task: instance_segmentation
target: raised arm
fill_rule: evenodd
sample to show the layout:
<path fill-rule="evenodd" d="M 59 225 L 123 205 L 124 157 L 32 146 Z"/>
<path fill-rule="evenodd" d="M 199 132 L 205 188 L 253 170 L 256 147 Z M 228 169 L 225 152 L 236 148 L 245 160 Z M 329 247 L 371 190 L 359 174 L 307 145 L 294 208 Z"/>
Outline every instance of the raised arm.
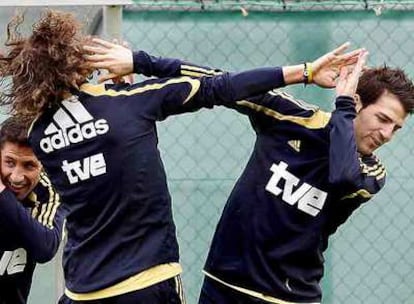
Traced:
<path fill-rule="evenodd" d="M 374 156 L 360 156 L 358 152 L 355 137 L 353 120 L 357 116 L 353 96 L 354 96 L 362 69 L 365 64 L 368 54 L 365 50 L 361 55 L 351 74 L 344 69 L 342 69 L 336 90 L 337 90 L 336 108 L 332 115 L 330 123 L 330 151 L 329 155 L 330 167 L 330 182 L 338 189 L 340 198 L 344 200 L 358 197 L 361 203 L 369 199 L 383 187 L 385 175 L 385 172 Z"/>
<path fill-rule="evenodd" d="M 356 50 L 349 53 L 343 54 L 350 44 L 346 43 L 334 50 L 322 56 L 311 63 L 288 66 L 280 68 L 263 68 L 237 73 L 220 73 L 211 77 L 196 78 L 192 77 L 183 77 L 175 79 L 154 80 L 162 85 L 157 83 L 156 87 L 163 88 L 164 92 L 158 92 L 157 101 L 149 102 L 151 98 L 147 98 L 148 104 L 139 106 L 147 108 L 145 112 L 155 119 L 163 119 L 170 115 L 186 112 L 194 111 L 202 107 L 210 108 L 216 105 L 223 105 L 234 108 L 238 107 L 237 102 L 253 96 L 266 93 L 272 89 L 295 83 L 316 83 L 321 86 L 328 87 L 333 87 L 340 67 L 354 65 L 361 50 Z M 143 53 L 136 56 L 126 47 L 105 42 L 98 45 L 85 47 L 90 54 L 86 56 L 94 68 L 105 68 L 119 76 L 132 72 L 134 66 L 147 66 L 146 71 L 169 71 L 167 75 L 175 74 L 183 66 L 181 62 L 167 59 L 165 65 L 163 59 L 156 59 Z M 122 87 L 117 89 L 133 91 L 127 94 L 132 96 L 134 92 L 146 92 L 150 86 L 151 81 L 147 81 L 148 87 L 137 89 L 143 84 L 137 84 L 130 87 Z M 132 61 L 142 58 L 147 63 L 141 64 Z M 160 68 L 153 67 L 159 63 Z"/>
<path fill-rule="evenodd" d="M 104 80 L 133 73 L 141 73 L 148 76 L 165 77 L 188 76 L 197 77 L 218 75 L 222 71 L 188 63 L 177 59 L 164 58 L 152 56 L 142 51 L 133 53 L 130 49 L 122 45 L 112 43 L 101 39 L 95 38 L 92 45 L 86 45 L 84 48 L 91 54 L 86 56 L 92 67 L 106 69 L 110 72 L 100 80 Z M 310 63 L 283 67 L 284 81 L 286 85 L 304 82 L 314 83 L 322 87 L 333 88 L 341 67 L 352 65 L 356 62 L 360 49 L 344 54 L 345 50 L 349 47 L 349 42 L 344 44 L 322 56 Z"/>
<path fill-rule="evenodd" d="M 130 73 L 142 74 L 146 76 L 153 76 L 161 78 L 170 77 L 188 76 L 195 77 L 212 76 L 220 74 L 222 71 L 208 67 L 194 64 L 178 59 L 153 56 L 143 51 L 137 51 L 133 52 L 125 46 L 98 38 L 94 38 L 91 45 L 87 45 L 84 47 L 91 55 L 86 57 L 90 60 L 92 67 L 103 69 L 107 69 L 110 73 L 99 76 L 99 81 L 102 82 L 120 76 Z M 131 66 L 131 61 L 134 64 Z"/>

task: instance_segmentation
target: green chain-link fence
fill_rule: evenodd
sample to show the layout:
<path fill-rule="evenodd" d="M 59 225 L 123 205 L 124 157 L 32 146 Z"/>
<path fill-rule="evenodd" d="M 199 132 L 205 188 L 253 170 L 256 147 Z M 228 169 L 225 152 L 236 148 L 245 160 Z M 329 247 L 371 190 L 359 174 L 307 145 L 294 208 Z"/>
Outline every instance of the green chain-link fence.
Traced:
<path fill-rule="evenodd" d="M 370 51 L 369 65 L 386 65 L 403 67 L 410 76 L 414 75 L 414 1 L 170 1 L 136 1 L 123 9 L 123 37 L 136 49 L 143 49 L 154 55 L 182 58 L 195 63 L 231 70 L 239 70 L 261 66 L 291 64 L 313 59 L 345 41 L 351 41 L 355 47 L 364 46 Z M 414 124 L 410 118 L 392 143 L 381 149 L 378 153 L 388 170 L 388 183 L 379 195 L 355 214 L 334 236 L 326 253 L 326 270 L 323 282 L 325 304 L 380 304 L 414 304 L 414 199 L 414 177 L 411 172 L 414 168 L 414 141 L 410 139 Z M 189 304 L 196 303 L 201 284 L 203 265 L 214 229 L 227 197 L 246 163 L 254 144 L 254 133 L 246 117 L 229 110 L 218 108 L 170 118 L 158 125 L 160 147 L 166 168 L 171 192 L 184 272 L 183 276 Z M 36 274 L 30 304 L 53 304 L 49 282 L 54 280 L 53 274 L 58 266 L 41 267 Z M 296 86 L 287 90 L 292 94 L 325 109 L 332 109 L 333 92 L 312 87 Z M 87 17 L 81 16 L 90 23 L 95 12 Z"/>
<path fill-rule="evenodd" d="M 239 70 L 260 66 L 298 63 L 312 59 L 345 41 L 351 41 L 353 45 L 366 47 L 370 52 L 370 65 L 386 65 L 403 67 L 409 75 L 414 76 L 414 13 L 408 2 L 320 1 L 311 2 L 297 1 L 136 1 L 136 5 L 124 10 L 123 35 L 135 48 L 143 49 L 155 55 L 183 58 L 191 62 L 231 70 Z M 414 303 L 414 202 L 412 195 L 414 188 L 414 159 L 412 153 L 414 142 L 411 138 L 414 122 L 408 121 L 406 128 L 399 133 L 394 142 L 379 152 L 388 170 L 388 184 L 378 196 L 354 215 L 333 238 L 326 254 L 326 274 L 323 282 L 325 303 L 343 304 Z M 159 125 L 160 146 L 166 166 L 173 203 L 184 271 L 183 275 L 189 303 L 196 302 L 202 279 L 201 271 L 216 223 L 231 189 L 246 163 L 254 143 L 254 133 L 246 118 L 229 110 L 216 108 L 169 119 Z M 326 109 L 332 109 L 333 93 L 325 90 L 298 86 L 288 91 L 309 102 L 315 103 Z"/>

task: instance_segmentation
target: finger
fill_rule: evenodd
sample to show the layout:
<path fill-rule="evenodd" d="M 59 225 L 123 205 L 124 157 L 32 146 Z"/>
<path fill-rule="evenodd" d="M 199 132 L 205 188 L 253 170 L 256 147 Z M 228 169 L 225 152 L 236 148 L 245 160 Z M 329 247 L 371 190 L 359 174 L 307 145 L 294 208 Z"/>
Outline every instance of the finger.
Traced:
<path fill-rule="evenodd" d="M 345 65 L 340 68 L 345 68 L 347 72 L 348 75 L 352 73 L 355 67 L 355 65 L 356 63 L 349 65 Z"/>
<path fill-rule="evenodd" d="M 108 61 L 108 59 L 111 59 L 106 55 L 96 55 L 98 54 L 92 55 L 86 55 L 86 54 L 82 56 L 88 61 L 93 62 L 101 62 Z"/>
<path fill-rule="evenodd" d="M 101 61 L 97 62 L 89 61 L 88 64 L 90 67 L 97 69 L 108 69 L 112 67 L 112 64 L 108 62 L 103 62 Z"/>
<path fill-rule="evenodd" d="M 364 67 L 363 65 L 362 72 L 365 72 L 371 69 L 372 68 L 366 65 Z"/>
<path fill-rule="evenodd" d="M 348 54 L 350 55 L 346 54 L 342 56 L 337 56 L 341 58 L 339 58 L 336 63 L 339 67 L 340 68 L 344 66 L 354 66 L 358 60 L 359 56 L 359 54 L 364 50 L 362 49 L 354 51 Z"/>
<path fill-rule="evenodd" d="M 114 77 L 116 78 L 112 78 L 112 82 L 115 84 L 118 84 L 125 83 L 125 81 L 123 77 Z"/>
<path fill-rule="evenodd" d="M 352 77 L 358 79 L 362 71 L 362 70 L 366 63 L 367 58 L 369 53 L 367 51 L 363 51 L 359 56 L 358 60 L 352 73 Z"/>
<path fill-rule="evenodd" d="M 366 60 L 368 55 L 368 51 L 363 51 L 360 55 L 356 64 L 355 65 L 354 69 L 348 77 L 348 83 L 347 87 L 354 93 L 355 90 L 359 81 L 359 78 L 361 74 L 363 66 L 365 66 Z"/>
<path fill-rule="evenodd" d="M 103 49 L 105 48 L 89 45 L 84 45 L 83 48 L 86 51 L 95 54 L 106 54 L 108 51 L 108 49 Z"/>
<path fill-rule="evenodd" d="M 336 90 L 337 96 L 345 94 L 348 94 L 348 92 L 346 92 L 346 87 L 348 74 L 348 70 L 344 67 L 345 68 L 341 68 L 339 75 L 338 79 L 337 77 Z"/>
<path fill-rule="evenodd" d="M 336 80 L 338 75 L 337 74 L 336 72 L 332 71 L 331 72 L 326 74 L 325 76 L 324 85 L 325 88 L 334 88 L 336 84 Z"/>
<path fill-rule="evenodd" d="M 97 44 L 98 45 L 102 46 L 106 48 L 111 48 L 117 46 L 117 44 L 112 43 L 108 41 L 98 38 L 93 38 L 92 41 L 93 42 Z"/>
<path fill-rule="evenodd" d="M 119 75 L 118 75 L 114 73 L 108 73 L 103 75 L 102 75 L 98 77 L 98 83 L 102 83 L 108 80 L 119 78 L 120 78 Z"/>
<path fill-rule="evenodd" d="M 335 55 L 339 55 L 341 54 L 350 46 L 350 42 L 345 42 L 345 43 L 341 45 L 337 48 L 332 51 L 333 54 Z"/>
<path fill-rule="evenodd" d="M 134 81 L 134 75 L 132 74 L 128 74 L 130 75 L 127 75 L 123 77 L 123 81 L 128 84 L 132 84 Z"/>
<path fill-rule="evenodd" d="M 344 82 L 344 80 L 345 82 L 349 73 L 348 69 L 346 67 L 342 67 L 340 70 L 339 77 L 338 76 L 338 81 Z"/>
<path fill-rule="evenodd" d="M 366 51 L 364 50 L 366 49 L 360 48 L 342 55 L 338 56 L 338 60 L 339 59 L 343 61 L 352 60 L 354 59 L 357 60 L 359 55 L 362 51 Z"/>
<path fill-rule="evenodd" d="M 335 88 L 336 85 L 335 80 L 336 79 L 334 79 L 330 78 L 332 79 L 327 80 L 325 84 L 324 85 L 325 88 Z"/>
<path fill-rule="evenodd" d="M 352 74 L 353 70 L 354 71 L 356 64 L 352 64 L 354 65 L 350 65 L 346 66 L 348 73 L 348 74 Z M 362 72 L 364 72 L 370 70 L 371 68 L 365 65 L 363 66 L 362 67 L 361 73 Z"/>
<path fill-rule="evenodd" d="M 116 38 L 115 37 L 112 41 L 113 43 L 117 45 L 121 45 L 127 48 L 129 48 L 129 44 L 130 45 L 127 41 L 121 41 Z"/>
<path fill-rule="evenodd" d="M 346 60 L 347 61 L 342 62 L 338 65 L 342 66 L 340 67 L 345 66 L 351 66 L 355 65 L 358 60 L 359 56 L 358 54 L 357 56 L 355 56 Z"/>

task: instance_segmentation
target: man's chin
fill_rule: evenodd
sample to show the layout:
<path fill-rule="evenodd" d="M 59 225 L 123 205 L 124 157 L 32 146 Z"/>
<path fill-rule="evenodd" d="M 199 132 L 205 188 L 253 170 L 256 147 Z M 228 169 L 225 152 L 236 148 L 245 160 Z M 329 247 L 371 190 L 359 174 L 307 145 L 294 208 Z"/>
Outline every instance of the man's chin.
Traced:
<path fill-rule="evenodd" d="M 14 192 L 14 193 L 18 200 L 22 200 L 27 196 L 26 192 Z"/>
<path fill-rule="evenodd" d="M 376 150 L 376 146 L 375 148 L 373 147 L 360 147 L 358 150 L 359 153 L 363 155 L 370 155 Z"/>

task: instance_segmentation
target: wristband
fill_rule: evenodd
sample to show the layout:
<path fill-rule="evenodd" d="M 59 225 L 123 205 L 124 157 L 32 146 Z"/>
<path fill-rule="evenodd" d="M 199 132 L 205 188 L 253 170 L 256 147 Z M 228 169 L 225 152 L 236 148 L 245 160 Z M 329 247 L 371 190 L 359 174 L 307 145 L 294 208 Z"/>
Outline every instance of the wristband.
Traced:
<path fill-rule="evenodd" d="M 308 62 L 305 62 L 304 65 L 303 76 L 304 84 L 306 85 L 312 83 L 313 79 L 312 67 L 312 63 Z"/>

